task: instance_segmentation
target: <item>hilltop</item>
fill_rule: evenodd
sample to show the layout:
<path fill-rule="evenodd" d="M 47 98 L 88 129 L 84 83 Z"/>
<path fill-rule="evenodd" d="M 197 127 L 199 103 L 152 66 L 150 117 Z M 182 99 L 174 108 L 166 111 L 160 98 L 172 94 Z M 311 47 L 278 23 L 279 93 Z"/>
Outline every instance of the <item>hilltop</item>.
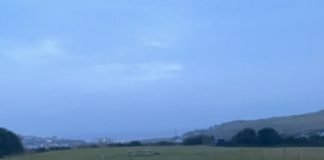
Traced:
<path fill-rule="evenodd" d="M 277 130 L 280 134 L 290 136 L 302 136 L 314 134 L 323 134 L 324 128 L 324 110 L 317 112 L 309 113 L 305 114 L 288 116 L 268 118 L 264 119 L 252 120 L 239 120 L 225 123 L 211 127 L 207 129 L 197 130 L 183 134 L 185 138 L 186 137 L 203 134 L 206 135 L 213 135 L 217 139 L 229 139 L 241 130 L 245 128 L 252 128 L 258 130 L 267 127 L 271 127 Z"/>

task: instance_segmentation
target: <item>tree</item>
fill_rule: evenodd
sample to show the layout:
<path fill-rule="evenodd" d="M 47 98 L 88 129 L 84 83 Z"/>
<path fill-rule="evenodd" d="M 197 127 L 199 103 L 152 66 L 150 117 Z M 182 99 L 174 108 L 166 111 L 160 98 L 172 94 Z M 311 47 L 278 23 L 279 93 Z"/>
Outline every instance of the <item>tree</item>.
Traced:
<path fill-rule="evenodd" d="M 286 137 L 283 137 L 282 140 L 282 144 L 288 146 L 308 146 L 309 144 L 309 140 L 305 137 L 299 137 L 290 136 Z"/>
<path fill-rule="evenodd" d="M 258 139 L 259 145 L 264 146 L 273 146 L 281 144 L 282 140 L 281 136 L 279 134 L 275 129 L 271 128 L 264 128 L 258 131 Z"/>
<path fill-rule="evenodd" d="M 2 128 L 0 128 L 0 157 L 12 155 L 21 153 L 24 151 L 23 146 L 19 137 L 14 133 L 6 129 Z"/>
<path fill-rule="evenodd" d="M 308 140 L 308 145 L 313 146 L 324 146 L 324 138 L 318 135 L 313 135 L 309 137 Z"/>
<path fill-rule="evenodd" d="M 142 143 L 139 141 L 132 141 L 128 143 L 128 146 L 142 146 Z"/>
<path fill-rule="evenodd" d="M 197 136 L 189 137 L 184 139 L 183 144 L 184 145 L 212 145 L 214 142 L 214 137 L 212 136 L 203 135 L 199 135 Z"/>
<path fill-rule="evenodd" d="M 245 128 L 247 129 L 244 129 L 238 133 L 232 138 L 232 143 L 233 141 L 234 145 L 248 146 L 252 146 L 256 144 L 257 140 L 257 135 L 254 129 L 250 128 Z"/>

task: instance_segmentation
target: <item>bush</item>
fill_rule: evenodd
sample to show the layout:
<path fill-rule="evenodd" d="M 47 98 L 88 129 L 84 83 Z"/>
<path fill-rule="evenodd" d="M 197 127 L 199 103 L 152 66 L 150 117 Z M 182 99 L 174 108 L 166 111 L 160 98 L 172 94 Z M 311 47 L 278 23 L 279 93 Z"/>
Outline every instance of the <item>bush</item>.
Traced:
<path fill-rule="evenodd" d="M 142 146 L 142 143 L 139 141 L 132 141 L 127 144 L 125 145 L 130 146 Z"/>
<path fill-rule="evenodd" d="M 2 128 L 0 128 L 0 157 L 23 153 L 24 149 L 20 139 L 16 134 L 6 129 Z"/>
<path fill-rule="evenodd" d="M 58 146 L 56 147 L 51 147 L 47 150 L 54 151 L 58 151 L 65 150 L 69 150 L 73 148 L 66 146 Z"/>
<path fill-rule="evenodd" d="M 189 137 L 185 139 L 184 138 L 183 145 L 212 145 L 214 142 L 214 137 L 205 135 L 201 135 L 197 136 Z"/>
<path fill-rule="evenodd" d="M 132 142 L 124 143 L 116 143 L 106 145 L 109 147 L 133 147 L 142 146 L 143 145 L 142 142 L 138 141 L 130 141 Z"/>
<path fill-rule="evenodd" d="M 297 137 L 295 136 L 281 136 L 275 129 L 271 128 L 264 128 L 258 131 L 257 135 L 253 129 L 246 128 L 233 137 L 231 142 L 218 141 L 217 145 L 222 146 L 253 146 L 251 145 L 267 147 L 270 146 L 303 146 L 308 147 L 306 146 L 311 146 L 315 147 L 324 146 L 324 137 L 317 134 L 314 134 L 310 136 Z"/>
<path fill-rule="evenodd" d="M 233 144 L 241 146 L 252 146 L 256 145 L 257 141 L 257 135 L 254 129 L 249 128 L 245 128 L 247 129 L 244 129 L 235 135 L 232 139 Z"/>
<path fill-rule="evenodd" d="M 258 131 L 258 139 L 259 145 L 264 146 L 273 146 L 281 144 L 282 140 L 282 138 L 276 130 L 272 128 L 265 128 Z"/>

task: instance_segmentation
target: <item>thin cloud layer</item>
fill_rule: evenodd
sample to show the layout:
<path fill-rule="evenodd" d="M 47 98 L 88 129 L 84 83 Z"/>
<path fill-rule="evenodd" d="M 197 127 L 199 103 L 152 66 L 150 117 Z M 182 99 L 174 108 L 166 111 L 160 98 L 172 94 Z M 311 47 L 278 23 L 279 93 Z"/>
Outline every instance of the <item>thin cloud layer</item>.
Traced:
<path fill-rule="evenodd" d="M 9 60 L 17 63 L 30 65 L 37 64 L 43 64 L 52 63 L 64 58 L 65 54 L 60 42 L 56 40 L 48 39 L 31 44 L 25 44 L 21 45 L 13 44 L 2 46 L 0 46 L 0 55 L 1 55 Z"/>
<path fill-rule="evenodd" d="M 102 89 L 106 87 L 121 86 L 136 86 L 146 84 L 149 82 L 154 82 L 171 80 L 175 78 L 179 77 L 184 70 L 184 66 L 180 64 L 176 63 L 158 62 L 150 62 L 146 63 L 142 63 L 126 64 L 121 63 L 109 64 L 101 64 L 92 66 L 90 70 L 88 68 L 78 72 L 79 74 L 77 79 L 84 79 L 79 81 L 79 85 L 88 85 L 88 87 L 98 88 L 98 84 Z M 87 78 L 80 78 L 85 77 Z"/>
<path fill-rule="evenodd" d="M 149 62 L 137 62 L 135 59 L 127 63 L 121 62 L 109 63 L 109 57 L 114 56 L 114 53 L 109 53 L 105 58 L 97 57 L 91 54 L 82 54 L 75 52 L 69 52 L 64 48 L 66 45 L 57 40 L 51 39 L 46 39 L 28 44 L 1 43 L 0 50 L 1 61 L 12 65 L 11 74 L 9 71 L 7 74 L 17 78 L 13 81 L 18 82 L 29 79 L 29 83 L 35 82 L 35 84 L 29 84 L 29 86 L 36 85 L 36 81 L 40 81 L 36 77 L 42 79 L 43 81 L 37 83 L 42 85 L 66 87 L 70 88 L 75 86 L 83 88 L 87 90 L 106 90 L 112 87 L 125 87 L 125 86 L 129 87 L 148 84 L 146 82 L 154 82 L 171 80 L 179 76 L 185 68 L 181 63 L 146 60 Z M 131 56 L 133 53 L 124 53 L 124 56 Z M 19 66 L 29 66 L 25 68 L 17 67 Z M 3 77 L 3 81 L 9 77 Z"/>
<path fill-rule="evenodd" d="M 93 0 L 89 1 L 45 0 L 0 0 L 0 120 L 4 127 L 13 128 L 20 134 L 47 135 L 59 133 L 67 135 L 81 134 L 86 130 L 95 134 L 103 128 L 114 133 L 133 125 L 135 129 L 151 130 L 153 126 L 159 129 L 194 128 L 203 128 L 207 125 L 234 119 L 253 118 L 318 110 L 324 102 L 324 78 L 323 74 L 324 62 L 323 46 L 324 38 L 323 1 L 287 0 L 222 0 Z M 75 122 L 88 125 L 64 125 L 71 122 L 71 114 Z M 48 115 L 37 117 L 45 109 Z M 16 119 L 18 111 L 22 117 L 23 121 Z M 98 117 L 101 113 L 100 122 L 102 126 L 98 126 Z M 165 123 L 167 118 L 171 123 Z"/>

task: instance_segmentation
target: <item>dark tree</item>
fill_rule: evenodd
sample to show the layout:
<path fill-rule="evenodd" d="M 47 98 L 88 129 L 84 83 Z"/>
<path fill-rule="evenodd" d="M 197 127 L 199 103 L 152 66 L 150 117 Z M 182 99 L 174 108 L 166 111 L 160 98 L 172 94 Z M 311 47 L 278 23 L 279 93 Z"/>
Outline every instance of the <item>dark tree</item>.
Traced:
<path fill-rule="evenodd" d="M 132 141 L 127 144 L 129 146 L 142 146 L 142 143 L 139 141 Z"/>
<path fill-rule="evenodd" d="M 313 135 L 309 137 L 308 140 L 308 144 L 311 146 L 324 146 L 324 138 L 318 135 Z"/>
<path fill-rule="evenodd" d="M 197 136 L 189 137 L 184 139 L 183 144 L 184 145 L 212 145 L 214 142 L 214 137 L 212 136 L 203 135 L 199 135 Z"/>
<path fill-rule="evenodd" d="M 0 128 L 0 157 L 12 155 L 21 153 L 24 151 L 23 146 L 19 137 L 14 133 L 6 129 L 2 128 Z"/>
<path fill-rule="evenodd" d="M 235 135 L 232 139 L 232 141 L 234 145 L 247 146 L 252 146 L 256 144 L 257 140 L 257 135 L 254 129 L 250 128 L 245 128 L 247 129 L 244 129 Z"/>
<path fill-rule="evenodd" d="M 282 144 L 286 146 L 308 146 L 308 139 L 304 137 L 300 137 L 288 136 L 290 137 L 286 137 L 282 138 Z"/>
<path fill-rule="evenodd" d="M 279 134 L 275 129 L 271 128 L 265 128 L 258 131 L 258 139 L 259 145 L 264 146 L 273 146 L 281 144 L 282 140 L 281 136 Z"/>

